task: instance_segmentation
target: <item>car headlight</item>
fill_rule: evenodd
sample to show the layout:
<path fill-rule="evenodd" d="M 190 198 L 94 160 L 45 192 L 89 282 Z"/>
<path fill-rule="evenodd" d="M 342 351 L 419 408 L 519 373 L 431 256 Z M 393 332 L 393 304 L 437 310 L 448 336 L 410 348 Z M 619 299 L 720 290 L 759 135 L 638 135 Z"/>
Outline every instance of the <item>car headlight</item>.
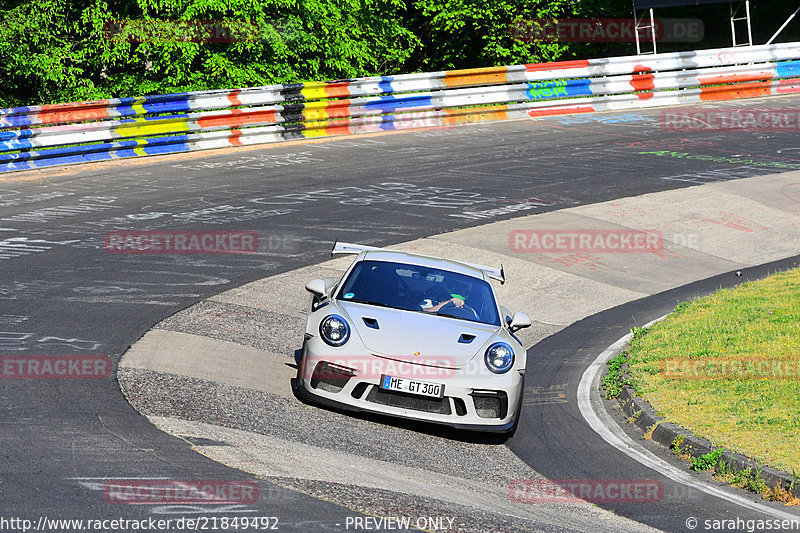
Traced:
<path fill-rule="evenodd" d="M 322 339 L 328 344 L 332 346 L 337 347 L 344 345 L 348 341 L 350 334 L 350 327 L 344 318 L 336 314 L 332 314 L 323 319 L 320 324 L 319 329 Z"/>
<path fill-rule="evenodd" d="M 503 342 L 498 342 L 491 345 L 485 352 L 485 362 L 488 369 L 494 373 L 499 374 L 507 372 L 514 365 L 514 353 L 512 348 L 507 344 Z"/>

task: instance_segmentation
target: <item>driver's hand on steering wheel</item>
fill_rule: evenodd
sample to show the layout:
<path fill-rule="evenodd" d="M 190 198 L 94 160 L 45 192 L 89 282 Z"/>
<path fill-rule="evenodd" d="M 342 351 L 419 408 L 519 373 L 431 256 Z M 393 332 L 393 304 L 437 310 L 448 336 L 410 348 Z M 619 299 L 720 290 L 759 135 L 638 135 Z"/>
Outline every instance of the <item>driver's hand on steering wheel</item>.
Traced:
<path fill-rule="evenodd" d="M 458 308 L 462 308 L 465 304 L 464 300 L 456 297 L 452 297 L 452 298 L 441 302 L 434 306 L 430 306 L 428 307 L 422 306 L 422 311 L 434 313 L 437 312 L 441 309 L 449 304 L 452 304 Z"/>
<path fill-rule="evenodd" d="M 449 300 L 449 302 L 453 303 L 456 307 L 460 308 L 465 305 L 465 301 L 460 298 L 454 297 Z"/>

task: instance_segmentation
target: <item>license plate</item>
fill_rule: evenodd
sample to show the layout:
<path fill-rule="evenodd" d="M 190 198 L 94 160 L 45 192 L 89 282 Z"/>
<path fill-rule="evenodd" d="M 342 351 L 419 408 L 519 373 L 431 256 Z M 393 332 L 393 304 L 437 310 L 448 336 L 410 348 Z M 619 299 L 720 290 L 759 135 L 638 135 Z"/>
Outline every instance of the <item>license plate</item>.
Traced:
<path fill-rule="evenodd" d="M 389 376 L 390 375 L 381 375 L 380 389 L 399 391 L 417 395 L 438 398 L 444 397 L 444 384 L 420 381 L 412 379 Z"/>

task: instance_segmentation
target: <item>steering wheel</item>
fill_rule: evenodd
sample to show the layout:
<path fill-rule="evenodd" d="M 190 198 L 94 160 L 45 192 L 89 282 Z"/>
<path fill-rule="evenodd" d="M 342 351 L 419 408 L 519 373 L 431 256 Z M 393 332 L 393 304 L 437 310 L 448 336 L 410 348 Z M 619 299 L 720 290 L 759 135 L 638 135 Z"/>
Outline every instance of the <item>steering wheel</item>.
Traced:
<path fill-rule="evenodd" d="M 471 307 L 465 303 L 462 307 L 456 307 L 452 301 L 448 301 L 447 303 L 440 308 L 440 312 L 447 309 L 449 314 L 453 315 L 454 317 L 471 319 L 480 320 L 479 316 L 475 310 Z M 454 309 L 449 309 L 452 307 Z M 463 310 L 463 314 L 461 313 Z"/>

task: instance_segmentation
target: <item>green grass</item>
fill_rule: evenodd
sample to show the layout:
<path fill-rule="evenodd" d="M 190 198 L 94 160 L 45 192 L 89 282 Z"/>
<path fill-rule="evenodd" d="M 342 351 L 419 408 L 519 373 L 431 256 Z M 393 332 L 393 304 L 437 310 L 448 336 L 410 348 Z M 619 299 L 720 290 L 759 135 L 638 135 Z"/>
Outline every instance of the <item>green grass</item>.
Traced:
<path fill-rule="evenodd" d="M 604 391 L 604 395 L 606 399 L 612 399 L 617 398 L 622 391 L 624 387 L 631 384 L 630 380 L 627 378 L 624 366 L 628 359 L 629 351 L 624 351 L 607 362 L 609 369 L 607 373 L 602 380 Z M 636 341 L 647 332 L 642 328 L 636 327 L 631 330 L 632 336 L 630 343 Z"/>
<path fill-rule="evenodd" d="M 722 454 L 724 453 L 724 449 L 719 449 L 691 459 L 691 468 L 696 471 L 709 470 L 716 467 Z"/>
<path fill-rule="evenodd" d="M 679 305 L 671 315 L 647 330 L 646 334 L 633 336 L 626 353 L 630 383 L 667 421 L 675 423 L 711 441 L 717 446 L 736 451 L 784 471 L 800 471 L 800 269 L 795 269 Z"/>
<path fill-rule="evenodd" d="M 608 372 L 603 378 L 603 382 L 606 399 L 612 399 L 618 397 L 626 383 L 622 368 L 627 359 L 626 353 L 622 353 L 608 361 L 609 368 Z"/>

